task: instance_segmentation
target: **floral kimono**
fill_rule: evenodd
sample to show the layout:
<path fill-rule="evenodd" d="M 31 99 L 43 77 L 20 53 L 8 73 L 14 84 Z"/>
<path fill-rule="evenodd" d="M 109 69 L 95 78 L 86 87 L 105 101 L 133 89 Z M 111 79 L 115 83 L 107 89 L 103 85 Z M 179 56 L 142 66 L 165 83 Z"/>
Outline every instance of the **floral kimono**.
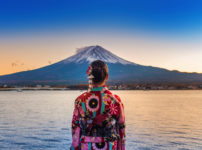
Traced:
<path fill-rule="evenodd" d="M 113 94 L 109 91 L 106 86 L 94 87 L 88 92 L 86 92 L 79 96 L 75 101 L 75 106 L 73 114 L 72 123 L 72 144 L 70 150 L 125 150 L 125 122 L 124 109 L 121 100 L 118 96 Z"/>

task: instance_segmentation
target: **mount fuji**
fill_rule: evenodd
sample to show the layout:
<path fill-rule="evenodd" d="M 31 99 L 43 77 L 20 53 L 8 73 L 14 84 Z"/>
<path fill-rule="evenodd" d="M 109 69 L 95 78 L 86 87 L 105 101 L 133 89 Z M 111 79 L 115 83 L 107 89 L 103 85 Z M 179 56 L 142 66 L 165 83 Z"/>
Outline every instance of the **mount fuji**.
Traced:
<path fill-rule="evenodd" d="M 189 73 L 176 71 L 172 71 L 165 69 L 156 67 L 140 65 L 123 59 L 117 56 L 109 51 L 105 49 L 100 46 L 96 45 L 97 46 L 90 46 L 82 48 L 77 50 L 76 54 L 63 60 L 53 64 L 40 68 L 28 71 L 24 71 L 7 75 L 0 76 L 0 84 L 22 85 L 45 84 L 80 84 L 87 83 L 87 78 L 85 73 L 89 64 L 93 61 L 98 59 L 103 61 L 108 64 L 109 70 L 109 79 L 108 83 L 193 83 L 197 83 L 202 82 L 202 74 L 196 73 Z"/>

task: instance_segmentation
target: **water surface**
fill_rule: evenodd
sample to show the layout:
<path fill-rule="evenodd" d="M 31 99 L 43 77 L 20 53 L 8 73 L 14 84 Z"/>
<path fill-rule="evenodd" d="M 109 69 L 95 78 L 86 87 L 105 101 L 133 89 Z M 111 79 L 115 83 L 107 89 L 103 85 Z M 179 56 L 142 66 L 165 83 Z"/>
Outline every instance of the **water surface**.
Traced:
<path fill-rule="evenodd" d="M 121 97 L 125 107 L 126 121 L 127 150 L 148 150 L 150 149 L 155 150 L 168 149 L 177 150 L 202 149 L 202 91 L 198 90 L 188 91 L 168 91 L 112 91 Z M 76 97 L 82 93 L 81 91 L 25 91 L 21 92 L 11 91 L 0 91 L 0 149 L 5 150 L 16 150 L 20 149 L 33 150 L 63 150 L 68 149 L 71 142 L 71 121 L 74 101 Z"/>

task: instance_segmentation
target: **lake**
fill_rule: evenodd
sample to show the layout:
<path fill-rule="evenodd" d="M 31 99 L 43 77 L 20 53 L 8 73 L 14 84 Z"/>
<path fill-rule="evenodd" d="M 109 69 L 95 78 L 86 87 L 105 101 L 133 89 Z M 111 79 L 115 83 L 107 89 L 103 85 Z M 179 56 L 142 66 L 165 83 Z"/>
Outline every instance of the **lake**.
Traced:
<path fill-rule="evenodd" d="M 202 149 L 202 91 L 198 90 L 167 90 L 160 91 L 111 91 L 116 94 L 117 94 L 121 97 L 124 104 L 126 119 L 126 150 L 185 150 L 195 150 Z M 76 97 L 82 93 L 82 91 L 25 91 L 21 92 L 11 91 L 0 91 L 0 150 L 7 150 L 64 150 L 69 148 L 71 141 L 71 123 L 74 101 Z"/>

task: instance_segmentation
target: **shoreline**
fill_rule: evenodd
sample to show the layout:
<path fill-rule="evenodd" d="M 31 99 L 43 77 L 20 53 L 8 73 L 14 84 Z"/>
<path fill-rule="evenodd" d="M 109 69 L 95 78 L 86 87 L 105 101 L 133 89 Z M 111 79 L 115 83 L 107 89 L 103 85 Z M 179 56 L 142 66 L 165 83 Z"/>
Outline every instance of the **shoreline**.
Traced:
<path fill-rule="evenodd" d="M 0 88 L 0 91 L 15 91 L 19 92 L 26 91 L 87 91 L 87 89 L 77 89 L 61 88 L 39 88 L 41 89 L 37 88 Z M 109 90 L 122 91 L 130 90 L 133 91 L 131 90 L 138 91 L 160 91 L 167 90 L 171 91 L 174 90 L 172 91 L 177 90 L 202 90 L 202 89 L 198 88 L 200 89 L 111 89 Z"/>

